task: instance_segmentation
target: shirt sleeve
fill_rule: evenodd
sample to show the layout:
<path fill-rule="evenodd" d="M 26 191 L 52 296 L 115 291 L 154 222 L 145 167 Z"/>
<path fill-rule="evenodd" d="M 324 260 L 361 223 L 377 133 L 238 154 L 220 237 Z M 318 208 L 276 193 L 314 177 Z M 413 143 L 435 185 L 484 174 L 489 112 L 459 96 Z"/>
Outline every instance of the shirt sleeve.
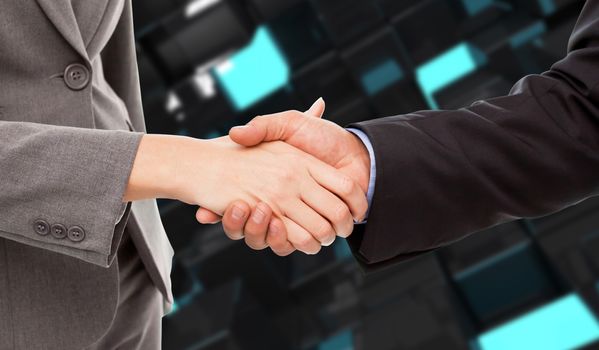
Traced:
<path fill-rule="evenodd" d="M 374 152 L 372 144 L 369 139 L 367 135 L 362 131 L 358 129 L 352 128 L 348 128 L 347 130 L 357 136 L 365 146 L 368 151 L 370 159 L 370 175 L 367 193 L 368 207 L 370 209 L 374 192 L 376 180 L 376 161 Z M 368 210 L 364 220 L 358 224 L 366 223 L 368 216 Z"/>

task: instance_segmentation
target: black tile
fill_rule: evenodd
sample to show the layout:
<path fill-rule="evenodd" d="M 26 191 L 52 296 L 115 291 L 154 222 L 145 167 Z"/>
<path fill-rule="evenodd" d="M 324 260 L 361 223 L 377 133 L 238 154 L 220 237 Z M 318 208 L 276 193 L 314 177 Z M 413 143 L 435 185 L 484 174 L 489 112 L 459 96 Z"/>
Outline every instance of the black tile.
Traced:
<path fill-rule="evenodd" d="M 330 52 L 295 73 L 292 79 L 292 87 L 297 96 L 306 104 L 310 104 L 320 97 L 324 98 L 327 104 L 328 113 L 335 113 L 338 108 L 342 107 L 363 96 L 360 89 L 351 76 L 349 71 L 337 54 Z"/>
<path fill-rule="evenodd" d="M 378 24 L 382 22 L 382 14 L 375 4 L 369 0 L 354 0 L 350 1 L 342 0 L 311 0 L 319 14 L 319 16 L 331 39 L 337 46 L 344 45 L 357 36 L 372 29 Z"/>
<path fill-rule="evenodd" d="M 398 33 L 401 40 L 405 46 L 413 64 L 418 65 L 432 58 L 460 41 L 458 34 L 459 24 L 462 19 L 458 12 L 449 2 L 440 0 L 426 0 L 421 2 L 416 6 L 405 12 L 393 19 L 393 24 Z"/>
<path fill-rule="evenodd" d="M 271 21 L 268 24 L 272 34 L 291 67 L 296 69 L 313 60 L 328 50 L 331 46 L 330 40 L 323 29 L 314 9 L 308 1 L 302 1 L 295 7 L 278 18 Z"/>

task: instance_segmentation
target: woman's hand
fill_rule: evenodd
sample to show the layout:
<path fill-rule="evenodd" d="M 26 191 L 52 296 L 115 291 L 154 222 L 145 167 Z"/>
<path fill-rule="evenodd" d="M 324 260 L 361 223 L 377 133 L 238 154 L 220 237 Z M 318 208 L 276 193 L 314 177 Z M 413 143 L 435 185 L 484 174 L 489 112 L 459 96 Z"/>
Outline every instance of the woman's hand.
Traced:
<path fill-rule="evenodd" d="M 145 192 L 135 190 L 152 187 L 152 183 L 161 182 L 162 186 L 149 192 L 158 193 L 163 197 L 177 199 L 190 204 L 199 205 L 219 214 L 224 213 L 229 204 L 240 199 L 253 207 L 262 202 L 262 208 L 270 207 L 275 217 L 281 220 L 287 233 L 287 240 L 293 247 L 310 254 L 316 254 L 322 245 L 330 245 L 338 234 L 344 238 L 352 232 L 354 217 L 362 217 L 368 207 L 364 193 L 355 182 L 332 167 L 282 142 L 264 143 L 256 147 L 248 148 L 235 144 L 227 137 L 206 141 L 187 138 L 163 136 L 149 136 L 147 141 L 145 135 L 132 172 L 130 183 L 131 194 L 126 200 L 135 199 L 135 194 Z M 148 161 L 158 168 L 143 174 L 143 170 L 149 168 Z M 136 184 L 145 182 L 146 186 Z"/>

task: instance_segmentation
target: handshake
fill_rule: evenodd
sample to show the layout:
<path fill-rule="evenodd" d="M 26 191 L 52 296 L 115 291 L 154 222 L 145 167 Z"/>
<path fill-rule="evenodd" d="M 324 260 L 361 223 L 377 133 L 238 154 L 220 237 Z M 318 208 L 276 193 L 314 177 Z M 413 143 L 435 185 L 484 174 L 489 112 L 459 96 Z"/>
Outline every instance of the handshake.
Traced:
<path fill-rule="evenodd" d="M 321 247 L 331 245 L 337 236 L 346 237 L 352 233 L 354 222 L 364 221 L 368 208 L 366 194 L 370 177 L 370 157 L 367 149 L 357 136 L 329 121 L 321 119 L 325 106 L 320 98 L 307 112 L 289 111 L 255 118 L 247 125 L 233 128 L 228 136 L 210 140 L 200 140 L 187 137 L 162 135 L 143 135 L 123 200 L 128 201 L 152 198 L 169 198 L 200 206 L 196 216 L 201 223 L 216 223 L 222 219 L 226 234 L 233 240 L 245 239 L 247 246 L 257 250 L 269 247 L 278 255 L 284 256 L 298 250 L 308 254 L 317 254 Z"/>

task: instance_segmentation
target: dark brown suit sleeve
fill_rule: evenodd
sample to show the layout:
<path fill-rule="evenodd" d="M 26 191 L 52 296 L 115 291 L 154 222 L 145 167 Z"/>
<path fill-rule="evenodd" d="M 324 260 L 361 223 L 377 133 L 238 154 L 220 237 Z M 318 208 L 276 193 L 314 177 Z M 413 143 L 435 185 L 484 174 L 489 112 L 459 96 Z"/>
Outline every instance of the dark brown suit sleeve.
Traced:
<path fill-rule="evenodd" d="M 597 193 L 599 189 L 599 0 L 587 1 L 570 40 L 567 57 L 542 74 L 527 76 L 517 83 L 508 96 L 478 102 L 467 108 L 453 111 L 425 111 L 363 122 L 350 126 L 365 131 L 373 145 L 377 168 L 375 192 L 367 224 L 358 226 L 349 241 L 354 254 L 367 269 L 398 262 L 453 242 L 482 229 L 513 219 L 544 215 L 574 204 Z"/>

